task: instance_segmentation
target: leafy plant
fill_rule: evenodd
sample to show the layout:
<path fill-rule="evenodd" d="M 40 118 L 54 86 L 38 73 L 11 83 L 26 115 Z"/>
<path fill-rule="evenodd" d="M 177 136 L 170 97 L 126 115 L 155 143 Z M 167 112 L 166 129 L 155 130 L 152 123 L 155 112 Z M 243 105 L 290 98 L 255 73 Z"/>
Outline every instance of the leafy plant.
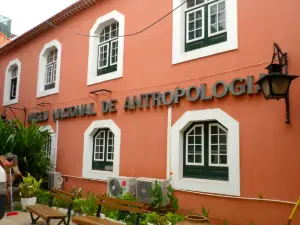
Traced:
<path fill-rule="evenodd" d="M 169 224 L 168 217 L 166 216 L 162 216 L 155 212 L 151 212 L 146 215 L 146 219 L 147 223 L 158 225 L 167 225 Z"/>
<path fill-rule="evenodd" d="M 184 220 L 184 216 L 183 215 L 169 212 L 166 214 L 166 218 L 167 217 L 169 222 L 173 225 L 174 225 L 179 222 Z"/>
<path fill-rule="evenodd" d="M 223 225 L 228 225 L 228 223 L 226 219 L 225 218 Z"/>
<path fill-rule="evenodd" d="M 179 209 L 178 200 L 175 196 L 174 194 L 174 190 L 171 185 L 171 183 L 168 187 L 168 191 L 167 196 L 169 198 L 170 202 L 170 204 L 173 210 L 176 211 Z"/>
<path fill-rule="evenodd" d="M 11 123 L 6 123 L 1 120 L 0 121 L 0 155 L 4 155 L 10 152 L 14 149 L 15 144 L 14 140 L 13 127 L 9 124 Z"/>
<path fill-rule="evenodd" d="M 22 182 L 19 186 L 21 191 L 21 197 L 23 198 L 27 198 L 36 197 L 39 189 L 42 182 L 42 179 L 41 179 L 38 181 L 28 173 L 27 177 L 23 177 L 23 181 Z"/>
<path fill-rule="evenodd" d="M 51 197 L 50 192 L 46 190 L 40 189 L 37 192 L 37 203 L 40 204 L 46 205 L 48 204 Z"/>
<path fill-rule="evenodd" d="M 97 210 L 96 197 L 93 193 L 88 192 L 86 196 L 86 198 L 81 201 L 79 201 L 81 206 L 81 211 L 87 215 L 94 215 Z"/>
<path fill-rule="evenodd" d="M 209 218 L 209 215 L 210 209 L 207 211 L 203 206 L 202 208 L 202 215 L 207 218 Z"/>
<path fill-rule="evenodd" d="M 156 209 L 158 209 L 162 207 L 166 200 L 163 194 L 162 189 L 160 185 L 156 180 L 154 188 L 151 188 L 150 191 L 152 199 L 150 204 L 151 208 Z"/>

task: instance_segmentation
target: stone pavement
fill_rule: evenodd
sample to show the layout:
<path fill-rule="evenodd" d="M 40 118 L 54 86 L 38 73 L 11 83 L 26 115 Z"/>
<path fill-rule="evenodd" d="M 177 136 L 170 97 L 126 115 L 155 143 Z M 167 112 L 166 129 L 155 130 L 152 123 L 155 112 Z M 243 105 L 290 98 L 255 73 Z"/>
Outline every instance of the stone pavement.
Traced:
<path fill-rule="evenodd" d="M 19 214 L 15 216 L 6 217 L 6 216 L 1 220 L 0 221 L 0 225 L 31 225 L 31 223 L 30 214 L 26 212 L 19 212 Z M 46 224 L 42 219 L 38 221 L 38 225 L 46 225 Z M 55 225 L 58 223 L 56 222 L 55 224 L 55 219 L 51 224 Z M 71 223 L 71 225 L 76 225 L 73 223 Z"/>

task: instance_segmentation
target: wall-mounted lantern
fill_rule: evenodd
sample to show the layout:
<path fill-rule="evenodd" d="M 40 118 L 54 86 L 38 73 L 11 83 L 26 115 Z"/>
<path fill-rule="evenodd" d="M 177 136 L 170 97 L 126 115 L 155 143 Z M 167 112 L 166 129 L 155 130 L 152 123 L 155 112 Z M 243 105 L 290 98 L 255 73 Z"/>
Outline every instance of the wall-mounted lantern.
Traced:
<path fill-rule="evenodd" d="M 256 84 L 259 84 L 262 89 L 265 99 L 276 99 L 278 100 L 284 98 L 286 103 L 286 124 L 290 124 L 290 116 L 289 95 L 289 91 L 291 83 L 294 79 L 298 78 L 298 76 L 290 75 L 288 73 L 288 62 L 287 53 L 283 53 L 278 45 L 274 42 L 274 51 L 271 64 L 265 68 L 268 70 L 268 74 L 256 82 Z M 277 56 L 278 63 L 273 62 Z M 284 72 L 282 71 L 284 67 Z"/>

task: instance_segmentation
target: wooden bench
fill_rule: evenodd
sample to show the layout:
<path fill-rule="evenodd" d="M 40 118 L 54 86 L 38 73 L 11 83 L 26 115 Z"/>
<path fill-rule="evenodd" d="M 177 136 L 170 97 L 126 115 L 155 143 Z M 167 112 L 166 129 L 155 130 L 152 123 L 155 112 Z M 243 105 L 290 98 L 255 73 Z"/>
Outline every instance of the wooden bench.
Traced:
<path fill-rule="evenodd" d="M 40 205 L 40 204 L 28 206 L 26 208 L 30 213 L 32 224 L 37 224 L 37 220 L 41 218 L 45 220 L 47 224 L 48 225 L 50 225 L 50 221 L 54 219 L 58 219 L 59 220 L 58 225 L 62 224 L 68 225 L 70 224 L 71 212 L 73 201 L 75 197 L 75 194 L 70 193 L 55 189 L 52 189 L 50 192 L 51 198 L 50 196 L 49 204 L 48 206 L 44 205 Z M 64 214 L 55 209 L 52 208 L 53 200 L 54 198 L 59 199 L 69 204 L 68 209 L 67 215 Z M 37 217 L 35 219 L 33 215 L 34 213 Z M 66 223 L 66 219 L 67 217 L 67 221 Z"/>
<path fill-rule="evenodd" d="M 97 196 L 97 201 L 98 209 L 96 215 L 97 216 L 76 216 L 72 218 L 72 222 L 77 224 L 84 225 L 119 225 L 120 223 L 115 222 L 111 220 L 103 218 L 100 218 L 100 215 L 102 207 L 108 208 L 111 209 L 115 209 L 128 212 L 135 213 L 137 214 L 136 218 L 135 225 L 139 225 L 140 215 L 145 212 L 146 212 L 144 204 L 139 202 L 134 202 L 125 200 L 121 200 L 113 198 L 111 198 L 103 196 Z"/>

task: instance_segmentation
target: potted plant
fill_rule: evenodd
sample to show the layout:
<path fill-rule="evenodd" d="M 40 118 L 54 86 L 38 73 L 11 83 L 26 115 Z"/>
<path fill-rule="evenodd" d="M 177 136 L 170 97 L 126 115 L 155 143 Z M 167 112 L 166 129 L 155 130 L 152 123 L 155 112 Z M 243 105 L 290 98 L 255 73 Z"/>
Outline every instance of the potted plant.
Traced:
<path fill-rule="evenodd" d="M 23 211 L 24 210 L 26 210 L 26 206 L 31 205 L 35 205 L 37 200 L 37 194 L 39 190 L 40 186 L 42 182 L 42 178 L 38 181 L 28 173 L 27 177 L 23 177 L 23 180 L 21 184 L 19 185 L 20 189 L 21 201 Z"/>
<path fill-rule="evenodd" d="M 202 215 L 200 214 L 191 214 L 186 216 L 184 221 L 179 224 L 184 225 L 197 224 L 206 225 L 210 225 L 209 218 L 209 211 L 211 210 L 206 211 L 206 210 L 203 206 L 202 209 Z"/>

